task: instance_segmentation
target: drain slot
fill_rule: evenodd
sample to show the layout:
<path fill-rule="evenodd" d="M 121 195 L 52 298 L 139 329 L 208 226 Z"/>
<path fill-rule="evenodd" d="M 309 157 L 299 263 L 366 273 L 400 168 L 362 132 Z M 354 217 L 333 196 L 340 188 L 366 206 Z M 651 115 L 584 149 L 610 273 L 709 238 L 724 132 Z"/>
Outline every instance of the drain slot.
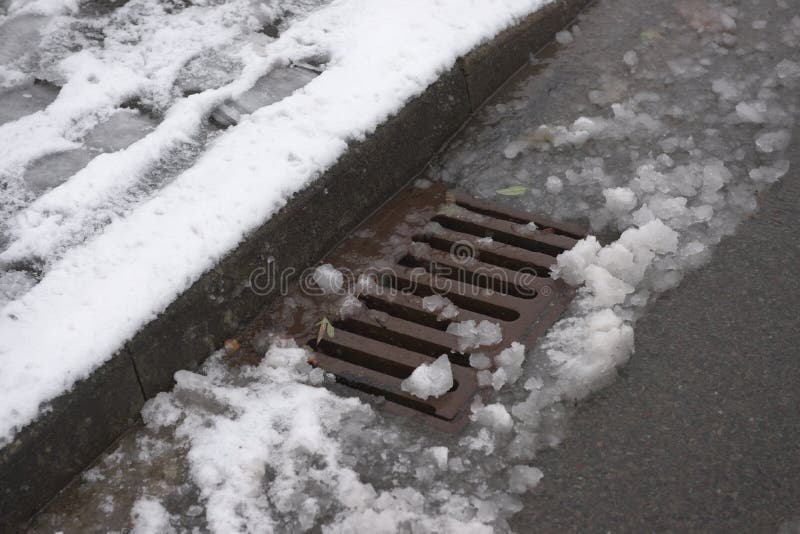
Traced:
<path fill-rule="evenodd" d="M 437 215 L 431 220 L 449 229 L 479 237 L 489 237 L 496 241 L 535 252 L 556 256 L 574 246 L 574 240 L 561 236 L 539 232 L 536 237 L 527 237 L 495 227 L 495 228 L 472 221 L 445 215 Z M 572 242 L 563 242 L 568 239 Z"/>
<path fill-rule="evenodd" d="M 502 206 L 486 201 L 473 198 L 460 191 L 455 191 L 448 194 L 448 198 L 456 205 L 471 212 L 501 220 L 523 225 L 534 223 L 541 229 L 577 240 L 581 239 L 586 236 L 584 229 L 574 225 L 555 222 L 545 217 L 534 215 Z"/>
<path fill-rule="evenodd" d="M 372 295 L 363 294 L 358 297 L 368 308 L 386 313 L 389 315 L 431 328 L 443 331 L 448 327 L 451 321 L 447 320 L 439 320 L 436 315 L 422 310 L 394 302 L 390 302 Z"/>
<path fill-rule="evenodd" d="M 489 290 L 516 297 L 528 299 L 537 296 L 535 291 L 517 286 L 514 280 L 518 277 L 518 273 L 493 272 L 500 267 L 484 266 L 454 266 L 438 262 L 432 259 L 422 258 L 410 254 L 405 256 L 398 262 L 402 265 L 412 268 L 419 267 L 424 269 L 430 274 Z"/>
<path fill-rule="evenodd" d="M 524 270 L 533 271 L 540 277 L 550 277 L 550 267 L 555 261 L 553 256 L 521 249 L 514 249 L 515 254 L 503 254 L 483 249 L 476 245 L 474 249 L 476 258 L 481 262 L 502 267 L 516 271 Z M 451 252 L 459 242 L 468 241 L 470 236 L 466 234 L 460 234 L 453 232 L 450 238 L 432 234 L 426 235 L 418 235 L 414 237 L 414 241 L 426 243 L 432 247 L 443 252 Z"/>
<path fill-rule="evenodd" d="M 388 375 L 403 379 L 407 378 L 413 371 L 414 367 L 386 358 L 374 353 L 370 353 L 344 344 L 335 338 L 328 338 L 321 340 L 318 345 L 315 339 L 309 340 L 308 345 L 320 352 L 327 355 L 353 364 L 362 367 L 374 370 L 382 373 Z M 340 332 L 336 333 L 341 336 Z"/>
<path fill-rule="evenodd" d="M 457 338 L 451 334 L 447 334 L 438 330 L 427 332 L 421 332 L 419 326 L 403 325 L 399 322 L 403 320 L 387 318 L 386 323 L 390 323 L 394 328 L 387 327 L 387 324 L 354 318 L 334 323 L 336 331 L 342 330 L 398 347 L 434 358 L 444 354 L 448 354 L 452 362 L 461 365 L 469 365 L 468 356 L 457 352 Z M 447 337 L 447 341 L 440 339 Z"/>
<path fill-rule="evenodd" d="M 481 300 L 474 295 L 486 291 L 480 288 L 449 279 L 441 280 L 433 287 L 420 277 L 416 276 L 410 277 L 401 277 L 396 275 L 384 277 L 384 282 L 391 284 L 393 289 L 422 297 L 430 296 L 435 294 L 448 298 L 458 307 L 483 315 L 489 318 L 505 321 L 513 321 L 519 318 L 520 313 L 512 308 L 503 307 L 493 303 L 490 295 Z M 472 289 L 463 289 L 458 286 L 468 287 Z M 426 271 L 425 276 L 430 276 Z"/>

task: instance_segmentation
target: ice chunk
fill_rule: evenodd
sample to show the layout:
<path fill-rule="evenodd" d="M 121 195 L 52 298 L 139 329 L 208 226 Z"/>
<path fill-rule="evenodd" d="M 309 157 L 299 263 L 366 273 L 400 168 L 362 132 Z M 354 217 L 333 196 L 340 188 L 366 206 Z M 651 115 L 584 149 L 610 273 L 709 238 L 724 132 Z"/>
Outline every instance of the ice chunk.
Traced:
<path fill-rule="evenodd" d="M 715 3 L 710 3 L 705 0 L 680 0 L 676 6 L 678 11 L 686 20 L 690 27 L 700 32 L 706 32 L 717 33 L 725 31 L 731 31 L 736 29 L 736 23 L 733 17 L 720 6 Z"/>
<path fill-rule="evenodd" d="M 783 177 L 788 171 L 790 167 L 790 162 L 787 160 L 781 160 L 770 166 L 764 166 L 751 170 L 749 173 L 750 178 L 755 182 L 766 183 L 772 183 Z"/>
<path fill-rule="evenodd" d="M 707 164 L 703 168 L 703 180 L 702 187 L 704 192 L 709 193 L 715 192 L 722 188 L 725 184 L 732 180 L 732 174 L 721 162 Z"/>
<path fill-rule="evenodd" d="M 762 101 L 753 101 L 749 102 L 740 102 L 736 107 L 736 113 L 742 122 L 746 122 L 760 124 L 766 122 L 767 105 Z"/>
<path fill-rule="evenodd" d="M 606 200 L 606 208 L 617 214 L 625 214 L 631 212 L 636 206 L 638 202 L 636 195 L 631 189 L 624 187 L 619 187 L 615 188 L 610 188 L 603 190 L 603 194 Z"/>
<path fill-rule="evenodd" d="M 573 248 L 558 255 L 556 265 L 552 268 L 554 278 L 563 278 L 568 284 L 577 285 L 581 283 L 585 280 L 585 276 L 584 272 L 587 266 L 595 262 L 597 254 L 601 247 L 595 236 L 588 236 L 574 245 Z"/>
<path fill-rule="evenodd" d="M 567 45 L 573 42 L 574 38 L 571 32 L 567 30 L 563 30 L 556 33 L 555 38 L 558 43 L 562 45 Z"/>
<path fill-rule="evenodd" d="M 790 87 L 796 87 L 800 78 L 800 64 L 788 59 L 783 59 L 776 67 L 776 75 L 783 85 Z"/>
<path fill-rule="evenodd" d="M 426 451 L 427 455 L 433 460 L 438 469 L 443 470 L 443 471 L 448 469 L 448 461 L 449 451 L 448 447 L 442 446 L 435 446 L 429 447 Z"/>
<path fill-rule="evenodd" d="M 522 373 L 522 366 L 525 359 L 525 346 L 520 343 L 515 341 L 508 347 L 495 357 L 495 363 L 499 370 L 502 369 L 505 375 L 505 383 L 513 384 L 518 380 Z"/>
<path fill-rule="evenodd" d="M 596 381 L 610 372 L 617 366 L 626 362 L 633 349 L 633 328 L 611 309 L 606 308 L 583 317 L 565 321 L 559 328 L 553 330 L 546 343 L 548 357 L 557 365 L 561 376 L 583 383 Z"/>
<path fill-rule="evenodd" d="M 308 375 L 309 379 L 309 383 L 313 385 L 320 385 L 324 383 L 325 379 L 325 373 L 322 369 L 317 367 L 311 370 Z"/>
<path fill-rule="evenodd" d="M 611 306 L 624 302 L 626 296 L 634 291 L 634 287 L 619 279 L 610 274 L 606 269 L 597 265 L 590 265 L 585 270 L 586 284 L 594 296 L 595 302 L 598 306 Z"/>
<path fill-rule="evenodd" d="M 317 267 L 313 273 L 312 277 L 317 286 L 322 290 L 324 294 L 337 294 L 342 290 L 344 282 L 344 278 L 342 273 L 330 264 L 324 264 Z"/>
<path fill-rule="evenodd" d="M 549 176 L 546 180 L 545 188 L 546 188 L 548 192 L 555 194 L 560 193 L 563 189 L 563 183 L 561 179 L 555 176 Z"/>
<path fill-rule="evenodd" d="M 170 534 L 175 532 L 175 529 L 170 525 L 171 519 L 170 515 L 164 507 L 157 499 L 150 497 L 141 497 L 135 502 L 131 512 L 131 518 L 133 526 L 130 534 Z"/>
<path fill-rule="evenodd" d="M 477 379 L 479 387 L 487 387 L 492 385 L 492 381 L 493 377 L 491 371 L 486 370 L 482 370 L 477 373 Z"/>
<path fill-rule="evenodd" d="M 424 400 L 430 397 L 438 397 L 448 392 L 454 385 L 451 365 L 447 355 L 442 355 L 430 364 L 422 364 L 413 371 L 412 374 L 401 383 L 401 389 L 411 394 Z"/>
<path fill-rule="evenodd" d="M 764 132 L 758 135 L 755 140 L 755 144 L 758 151 L 764 153 L 771 153 L 785 150 L 789 145 L 791 138 L 791 133 L 785 129 L 781 129 L 782 130 Z"/>
<path fill-rule="evenodd" d="M 514 159 L 527 149 L 529 148 L 530 144 L 527 140 L 522 139 L 513 141 L 507 145 L 503 151 L 504 156 L 508 159 Z"/>
<path fill-rule="evenodd" d="M 447 332 L 456 336 L 459 338 L 459 349 L 463 352 L 473 348 L 495 345 L 502 340 L 502 332 L 500 326 L 496 323 L 486 320 L 480 321 L 477 325 L 474 319 L 462 322 L 452 323 L 447 327 Z"/>
<path fill-rule="evenodd" d="M 504 433 L 512 430 L 514 425 L 513 421 L 505 406 L 499 403 L 496 403 L 480 407 L 472 413 L 471 419 L 481 425 L 489 428 L 495 431 Z"/>
<path fill-rule="evenodd" d="M 672 229 L 667 226 L 659 219 L 655 219 L 640 227 L 628 229 L 620 236 L 619 243 L 631 250 L 636 256 L 641 256 L 644 251 L 651 251 L 661 253 L 676 252 L 678 243 L 678 234 Z"/>
<path fill-rule="evenodd" d="M 658 218 L 666 220 L 681 216 L 686 212 L 687 198 L 680 196 L 674 197 L 670 197 L 663 195 L 654 195 L 648 202 L 648 206 L 652 213 Z"/>
<path fill-rule="evenodd" d="M 634 256 L 631 251 L 619 242 L 615 242 L 602 248 L 597 255 L 597 264 L 605 269 L 614 276 L 623 280 L 627 281 L 629 273 L 634 267 Z"/>
<path fill-rule="evenodd" d="M 507 374 L 504 368 L 500 368 L 495 370 L 492 374 L 491 381 L 492 388 L 498 391 L 507 383 L 508 379 Z"/>
<path fill-rule="evenodd" d="M 434 313 L 438 312 L 438 319 L 441 320 L 451 319 L 457 316 L 460 310 L 447 298 L 439 295 L 430 295 L 422 299 L 423 308 L 428 311 Z"/>
<path fill-rule="evenodd" d="M 542 471 L 535 467 L 520 465 L 512 467 L 509 471 L 509 490 L 514 493 L 522 494 L 537 486 L 543 477 Z"/>
<path fill-rule="evenodd" d="M 738 99 L 740 95 L 740 93 L 736 86 L 730 81 L 721 77 L 720 79 L 715 79 L 712 83 L 712 91 L 719 95 L 720 99 L 731 101 Z"/>
<path fill-rule="evenodd" d="M 469 358 L 469 362 L 471 367 L 481 370 L 488 369 L 491 365 L 491 359 L 483 353 L 472 353 Z"/>
<path fill-rule="evenodd" d="M 628 50 L 623 56 L 623 61 L 627 66 L 631 68 L 635 67 L 638 63 L 638 57 L 637 53 L 633 50 Z"/>

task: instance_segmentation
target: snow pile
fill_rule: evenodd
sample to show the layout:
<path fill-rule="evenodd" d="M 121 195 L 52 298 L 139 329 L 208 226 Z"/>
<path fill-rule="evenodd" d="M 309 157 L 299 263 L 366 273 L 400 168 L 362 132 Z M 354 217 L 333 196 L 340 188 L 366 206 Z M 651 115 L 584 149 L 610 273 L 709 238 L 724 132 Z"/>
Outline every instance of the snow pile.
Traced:
<path fill-rule="evenodd" d="M 447 355 L 442 355 L 430 364 L 422 364 L 415 369 L 410 376 L 401 382 L 401 389 L 411 394 L 424 400 L 430 397 L 438 397 L 443 395 L 449 391 L 454 385 L 453 376 L 451 365 Z"/>
<path fill-rule="evenodd" d="M 417 532 L 493 532 L 488 524 L 502 508 L 484 496 L 470 499 L 448 491 L 436 475 L 466 468 L 461 459 L 451 457 L 446 446 L 422 446 L 421 441 L 381 421 L 368 405 L 354 398 L 343 398 L 324 388 L 309 386 L 309 368 L 306 351 L 278 339 L 259 366 L 230 371 L 219 352 L 210 358 L 199 373 L 181 372 L 176 375 L 177 386 L 172 393 L 162 393 L 147 403 L 143 413 L 149 434 L 138 439 L 133 460 L 137 463 L 186 467 L 193 489 L 187 493 L 203 503 L 203 507 L 148 496 L 136 500 L 132 510 L 133 524 L 141 532 L 200 529 L 215 532 L 249 531 L 302 532 L 321 527 L 326 532 L 352 532 L 358 530 L 390 533 L 410 528 Z M 364 461 L 382 471 L 381 452 L 376 457 L 369 447 L 376 445 L 395 456 L 395 446 L 408 450 L 395 459 L 395 484 L 379 489 L 358 472 Z M 115 480 L 121 476 L 119 452 L 108 457 L 89 478 L 98 483 L 106 482 L 102 471 Z M 517 473 L 514 487 L 534 484 L 534 473 Z M 159 436 L 173 436 L 178 442 L 168 445 Z M 170 491 L 161 484 L 159 492 Z"/>
<path fill-rule="evenodd" d="M 9 265 L 45 258 L 40 283 L 4 307 L 0 319 L 0 388 L 5 392 L 0 412 L 0 440 L 9 440 L 20 427 L 34 418 L 41 404 L 53 398 L 106 361 L 123 343 L 285 203 L 286 199 L 333 164 L 351 141 L 361 139 L 454 64 L 457 57 L 543 4 L 543 0 L 502 0 L 491 5 L 455 1 L 377 3 L 364 0 L 344 0 L 312 11 L 305 19 L 292 23 L 275 41 L 249 30 L 260 25 L 247 0 L 184 6 L 171 12 L 154 0 L 132 0 L 93 25 L 108 29 L 103 43 L 71 54 L 68 47 L 50 47 L 51 72 L 65 82 L 57 98 L 46 110 L 0 126 L 2 172 L 16 191 L 24 165 L 45 153 L 75 148 L 90 129 L 130 97 L 167 112 L 157 128 L 122 151 L 100 155 L 76 175 L 41 198 L 36 207 L 15 219 L 12 246 L 1 260 Z M 201 136 L 202 117 L 217 104 L 245 90 L 267 71 L 314 56 L 327 58 L 325 72 L 296 93 L 255 112 L 219 136 L 187 171 L 167 173 L 168 182 L 116 207 L 135 182 L 145 179 L 150 166 L 163 163 L 167 154 Z M 230 46 L 243 68 L 233 83 L 185 97 L 171 93 L 182 64 L 208 50 Z M 14 209 L 26 207 L 32 199 L 22 193 Z M 313 2 L 301 3 L 299 12 L 308 13 Z"/>

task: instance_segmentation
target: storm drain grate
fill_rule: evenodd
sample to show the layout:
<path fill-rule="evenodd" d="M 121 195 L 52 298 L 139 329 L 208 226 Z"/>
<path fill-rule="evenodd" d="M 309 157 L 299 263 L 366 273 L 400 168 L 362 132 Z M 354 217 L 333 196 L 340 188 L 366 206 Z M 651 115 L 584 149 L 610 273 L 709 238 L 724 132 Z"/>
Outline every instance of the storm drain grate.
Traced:
<path fill-rule="evenodd" d="M 307 277 L 299 283 L 303 290 L 285 300 L 280 309 L 268 312 L 269 319 L 283 318 L 292 337 L 313 351 L 311 363 L 335 375 L 340 383 L 385 398 L 388 410 L 422 418 L 440 430 L 455 432 L 464 425 L 470 401 L 479 390 L 476 371 L 469 365 L 470 354 L 474 351 L 492 358 L 516 340 L 528 344 L 553 324 L 573 296 L 573 290 L 559 280 L 550 279 L 549 270 L 558 254 L 571 248 L 584 234 L 581 228 L 471 198 L 463 193 L 447 191 L 434 183 L 423 189 L 414 186 L 403 191 L 376 213 L 323 260 L 342 272 L 350 287 L 335 294 L 308 296 L 316 287 Z M 424 400 L 401 390 L 401 384 L 420 364 L 429 363 L 446 353 L 452 364 L 455 386 L 441 397 Z M 489 321 L 500 326 L 503 340 L 493 345 L 466 349 L 463 339 L 447 331 L 449 324 L 466 321 Z M 456 308 L 434 309 L 424 299 L 434 294 L 448 299 Z M 333 326 L 320 336 L 319 321 L 323 318 Z"/>

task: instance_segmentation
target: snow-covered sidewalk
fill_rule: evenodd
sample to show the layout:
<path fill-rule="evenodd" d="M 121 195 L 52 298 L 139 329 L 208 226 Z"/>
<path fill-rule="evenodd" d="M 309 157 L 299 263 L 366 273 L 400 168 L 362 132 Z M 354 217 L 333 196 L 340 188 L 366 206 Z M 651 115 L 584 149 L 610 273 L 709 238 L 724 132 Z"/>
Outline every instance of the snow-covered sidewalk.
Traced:
<path fill-rule="evenodd" d="M 495 0 L 490 2 L 341 0 L 327 5 L 308 1 L 261 3 L 244 0 L 190 4 L 132 0 L 108 14 L 95 17 L 88 3 L 80 8 L 76 2 L 12 2 L 1 20 L 0 32 L 26 40 L 24 50 L 4 50 L 0 84 L 12 90 L 36 77 L 62 86 L 54 100 L 39 111 L 0 125 L 0 177 L 3 200 L 0 245 L 0 369 L 0 445 L 9 441 L 46 403 L 92 372 L 252 230 L 265 222 L 286 200 L 335 162 L 351 141 L 361 139 L 451 67 L 457 57 L 544 4 L 544 0 Z M 311 58 L 322 58 L 325 72 L 290 96 L 256 112 L 222 134 L 209 133 L 203 119 L 216 105 L 244 91 L 267 71 Z M 160 119 L 144 126 L 141 138 L 123 148 L 91 145 L 86 139 L 131 102 Z M 88 147 L 94 149 L 85 167 L 63 176 L 45 173 L 51 180 L 26 180 L 26 173 L 45 157 Z M 257 31 L 269 22 L 283 26 L 277 39 Z M 208 143 L 198 156 L 196 144 Z"/>

